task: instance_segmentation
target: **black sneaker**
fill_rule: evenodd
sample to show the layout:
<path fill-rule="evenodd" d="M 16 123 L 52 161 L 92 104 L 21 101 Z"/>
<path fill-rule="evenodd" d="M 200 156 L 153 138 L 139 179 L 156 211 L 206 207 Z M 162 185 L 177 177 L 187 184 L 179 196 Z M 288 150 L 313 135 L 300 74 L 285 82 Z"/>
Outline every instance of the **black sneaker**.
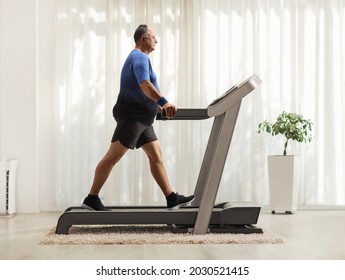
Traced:
<path fill-rule="evenodd" d="M 82 208 L 93 211 L 112 211 L 104 206 L 101 201 L 99 197 L 97 196 L 87 196 L 84 200 L 81 206 Z"/>
<path fill-rule="evenodd" d="M 174 198 L 175 199 L 168 199 L 167 202 L 167 209 L 170 210 L 174 210 L 179 209 L 179 208 L 187 205 L 192 202 L 195 198 L 194 195 L 188 196 L 188 197 L 181 195 L 180 196 L 177 192 Z"/>

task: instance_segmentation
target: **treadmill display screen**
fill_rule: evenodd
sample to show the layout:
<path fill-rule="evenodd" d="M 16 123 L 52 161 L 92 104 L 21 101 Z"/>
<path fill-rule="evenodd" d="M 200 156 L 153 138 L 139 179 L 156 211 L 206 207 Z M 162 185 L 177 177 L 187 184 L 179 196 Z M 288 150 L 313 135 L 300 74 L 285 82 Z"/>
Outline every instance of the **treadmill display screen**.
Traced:
<path fill-rule="evenodd" d="M 227 91 L 219 97 L 216 99 L 210 104 L 208 105 L 211 106 L 212 106 L 216 104 L 224 98 L 229 95 L 239 87 L 238 85 L 235 85 L 232 87 Z"/>

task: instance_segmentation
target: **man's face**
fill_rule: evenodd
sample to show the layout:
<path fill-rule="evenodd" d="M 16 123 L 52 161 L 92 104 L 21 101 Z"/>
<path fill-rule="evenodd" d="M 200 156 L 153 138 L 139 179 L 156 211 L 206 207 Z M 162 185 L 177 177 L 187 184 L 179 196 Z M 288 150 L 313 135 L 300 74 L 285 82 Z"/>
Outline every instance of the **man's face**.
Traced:
<path fill-rule="evenodd" d="M 143 37 L 145 41 L 145 45 L 148 52 L 153 52 L 151 51 L 155 50 L 155 47 L 158 42 L 152 29 L 150 28 L 148 28 L 148 32 Z"/>

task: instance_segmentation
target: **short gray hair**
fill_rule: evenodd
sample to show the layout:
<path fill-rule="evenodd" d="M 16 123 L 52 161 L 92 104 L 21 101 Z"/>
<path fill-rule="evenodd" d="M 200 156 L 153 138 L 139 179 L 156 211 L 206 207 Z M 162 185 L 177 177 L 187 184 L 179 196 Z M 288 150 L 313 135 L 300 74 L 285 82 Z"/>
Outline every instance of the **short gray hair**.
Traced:
<path fill-rule="evenodd" d="M 142 24 L 140 25 L 139 25 L 135 31 L 134 36 L 134 40 L 136 44 L 138 40 L 148 32 L 148 25 L 146 24 Z"/>

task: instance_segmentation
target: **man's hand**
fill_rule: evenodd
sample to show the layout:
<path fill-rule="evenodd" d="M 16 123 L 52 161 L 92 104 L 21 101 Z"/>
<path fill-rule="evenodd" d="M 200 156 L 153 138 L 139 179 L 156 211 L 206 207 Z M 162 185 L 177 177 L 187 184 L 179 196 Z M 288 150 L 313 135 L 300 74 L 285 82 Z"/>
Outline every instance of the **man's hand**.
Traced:
<path fill-rule="evenodd" d="M 167 118 L 170 119 L 174 118 L 176 115 L 176 110 L 177 112 L 176 106 L 168 102 L 169 103 L 166 103 L 163 107 L 164 111 L 165 110 Z"/>
<path fill-rule="evenodd" d="M 161 98 L 161 95 L 160 94 L 154 86 L 149 80 L 146 80 L 139 84 L 139 85 L 142 90 L 147 97 L 156 102 Z M 163 107 L 163 108 L 166 112 L 166 115 L 168 119 L 174 118 L 176 114 L 177 108 L 176 110 L 176 106 L 168 102 Z"/>

